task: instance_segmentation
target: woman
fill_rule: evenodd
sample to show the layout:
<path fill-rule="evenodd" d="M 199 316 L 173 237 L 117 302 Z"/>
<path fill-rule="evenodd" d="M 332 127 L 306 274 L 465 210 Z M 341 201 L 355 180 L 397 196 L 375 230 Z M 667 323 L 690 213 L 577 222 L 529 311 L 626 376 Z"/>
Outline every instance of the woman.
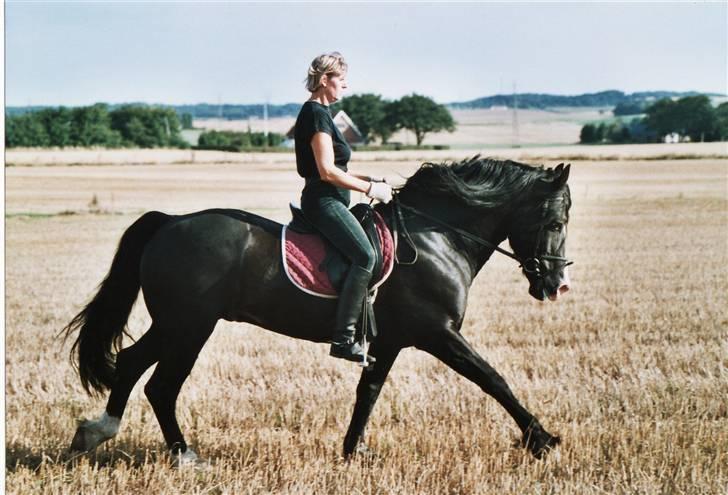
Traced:
<path fill-rule="evenodd" d="M 340 53 L 334 52 L 317 56 L 309 67 L 306 86 L 311 95 L 301 108 L 295 126 L 295 149 L 298 174 L 306 179 L 301 198 L 301 207 L 306 218 L 352 263 L 340 291 L 330 355 L 353 361 L 363 361 L 366 352 L 354 339 L 356 324 L 360 315 L 375 261 L 375 253 L 362 227 L 349 211 L 350 191 L 363 192 L 369 197 L 385 203 L 392 199 L 392 188 L 382 180 L 348 172 L 347 164 L 351 156 L 351 149 L 333 122 L 328 106 L 339 100 L 347 86 L 346 79 L 347 65 Z M 374 362 L 375 358 L 368 356 L 368 362 Z"/>

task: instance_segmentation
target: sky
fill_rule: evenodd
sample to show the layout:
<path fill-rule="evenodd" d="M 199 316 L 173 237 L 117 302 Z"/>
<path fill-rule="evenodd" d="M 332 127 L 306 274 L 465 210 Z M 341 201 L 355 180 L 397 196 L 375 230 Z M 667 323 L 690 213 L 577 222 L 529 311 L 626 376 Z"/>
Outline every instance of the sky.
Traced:
<path fill-rule="evenodd" d="M 309 63 L 319 53 L 338 50 L 349 63 L 348 94 L 373 92 L 392 99 L 416 92 L 447 103 L 514 91 L 569 95 L 613 89 L 626 92 L 664 90 L 727 93 L 728 2 L 634 3 L 345 3 L 91 2 L 24 3 L 9 1 L 5 3 L 5 103 L 9 106 L 141 102 L 170 104 L 211 103 L 291 103 L 304 101 L 308 96 L 303 83 Z"/>

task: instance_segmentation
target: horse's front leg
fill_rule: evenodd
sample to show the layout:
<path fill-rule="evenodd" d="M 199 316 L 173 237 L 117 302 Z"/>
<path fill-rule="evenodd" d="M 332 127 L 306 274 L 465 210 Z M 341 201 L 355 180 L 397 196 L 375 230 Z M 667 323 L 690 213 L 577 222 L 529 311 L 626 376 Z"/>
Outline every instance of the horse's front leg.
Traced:
<path fill-rule="evenodd" d="M 400 350 L 399 348 L 391 347 L 377 346 L 375 342 L 372 346 L 372 353 L 377 359 L 373 365 L 363 370 L 356 392 L 356 401 L 350 424 L 344 442 L 344 456 L 348 457 L 354 454 L 363 438 L 365 428 L 372 410 L 388 374 Z"/>
<path fill-rule="evenodd" d="M 417 347 L 431 354 L 465 377 L 478 385 L 482 390 L 496 399 L 514 419 L 523 433 L 523 444 L 538 458 L 560 442 L 560 438 L 552 435 L 545 431 L 536 418 L 519 403 L 505 381 L 470 345 L 459 333 L 450 330 L 446 330 Z"/>

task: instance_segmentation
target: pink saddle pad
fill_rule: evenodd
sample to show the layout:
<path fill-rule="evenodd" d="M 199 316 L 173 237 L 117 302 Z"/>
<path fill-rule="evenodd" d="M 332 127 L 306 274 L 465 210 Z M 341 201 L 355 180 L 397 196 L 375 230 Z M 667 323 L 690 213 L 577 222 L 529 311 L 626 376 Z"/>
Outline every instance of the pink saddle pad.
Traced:
<path fill-rule="evenodd" d="M 313 295 L 329 298 L 338 298 L 337 291 L 322 265 L 326 255 L 326 246 L 322 237 L 318 234 L 303 234 L 292 230 L 285 226 L 282 230 L 282 260 L 286 274 L 293 284 L 303 291 Z M 394 264 L 394 242 L 393 237 L 380 213 L 374 212 L 376 228 L 382 250 L 383 261 L 381 273 L 374 274 L 375 284 L 372 288 L 376 288 L 384 282 L 390 275 Z"/>

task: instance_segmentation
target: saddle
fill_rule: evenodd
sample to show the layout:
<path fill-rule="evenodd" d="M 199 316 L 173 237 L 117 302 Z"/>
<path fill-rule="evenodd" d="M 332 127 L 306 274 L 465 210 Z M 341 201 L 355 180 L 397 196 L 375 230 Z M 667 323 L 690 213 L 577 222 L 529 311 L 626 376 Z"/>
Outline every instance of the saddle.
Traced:
<path fill-rule="evenodd" d="M 285 273 L 294 286 L 311 295 L 327 298 L 337 298 L 350 265 L 346 257 L 318 232 L 316 228 L 307 220 L 301 209 L 291 204 L 292 219 L 290 223 L 283 227 L 281 234 L 282 258 Z M 395 241 L 383 218 L 368 204 L 360 203 L 351 208 L 351 212 L 362 226 L 375 251 L 376 260 L 366 302 L 363 307 L 359 328 L 360 338 L 376 337 L 376 323 L 374 318 L 373 303 L 378 288 L 391 274 L 394 265 Z"/>
<path fill-rule="evenodd" d="M 321 235 L 315 227 L 306 219 L 302 210 L 291 203 L 292 221 L 282 229 L 283 262 L 287 276 L 296 286 L 305 292 L 321 297 L 336 298 L 349 268 L 349 261 L 338 249 Z M 394 265 L 394 240 L 383 218 L 368 204 L 360 203 L 349 209 L 362 226 L 375 252 L 375 263 L 369 288 L 372 292 L 387 279 Z"/>

